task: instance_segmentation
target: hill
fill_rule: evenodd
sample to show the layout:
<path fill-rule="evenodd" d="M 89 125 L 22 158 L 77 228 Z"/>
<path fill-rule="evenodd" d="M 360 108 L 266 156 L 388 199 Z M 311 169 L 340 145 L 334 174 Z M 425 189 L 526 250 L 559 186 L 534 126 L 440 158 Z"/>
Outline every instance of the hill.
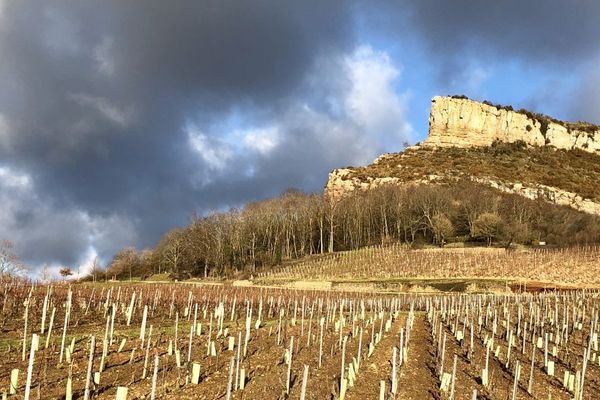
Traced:
<path fill-rule="evenodd" d="M 564 249 L 535 248 L 512 251 L 496 248 L 440 248 L 412 249 L 404 245 L 395 244 L 386 246 L 374 246 L 350 251 L 305 258 L 259 274 L 255 282 L 270 285 L 285 285 L 301 288 L 330 288 L 356 290 L 389 290 L 416 291 L 450 290 L 454 291 L 519 289 L 526 285 L 529 290 L 536 288 L 597 287 L 600 283 L 600 248 L 596 246 Z"/>
<path fill-rule="evenodd" d="M 429 137 L 424 142 L 401 153 L 382 155 L 369 166 L 337 169 L 331 172 L 326 187 L 327 194 L 335 198 L 356 190 L 366 190 L 389 184 L 398 185 L 431 183 L 446 184 L 465 179 L 489 186 L 502 192 L 516 194 L 531 199 L 542 199 L 558 205 L 565 205 L 587 213 L 600 215 L 600 151 L 598 145 L 600 137 L 600 128 L 584 123 L 566 123 L 526 111 L 516 112 L 460 98 L 434 98 L 430 120 Z M 480 116 L 482 108 L 489 112 Z"/>

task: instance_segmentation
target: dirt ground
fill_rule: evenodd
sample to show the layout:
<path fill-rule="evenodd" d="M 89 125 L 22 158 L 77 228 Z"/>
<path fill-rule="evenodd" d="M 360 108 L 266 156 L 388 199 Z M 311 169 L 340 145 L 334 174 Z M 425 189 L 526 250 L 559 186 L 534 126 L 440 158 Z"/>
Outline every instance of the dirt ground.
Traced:
<path fill-rule="evenodd" d="M 540 310 L 546 313 L 546 332 L 557 331 L 550 312 L 554 306 L 559 317 L 568 310 L 584 323 L 586 315 L 599 306 L 595 292 L 565 292 L 559 296 L 541 293 L 513 294 L 428 294 L 414 293 L 390 295 L 362 292 L 315 291 L 231 286 L 210 287 L 157 284 L 124 286 L 74 286 L 73 305 L 65 339 L 67 347 L 74 337 L 74 350 L 69 360 L 59 361 L 65 315 L 66 287 L 56 287 L 48 302 L 55 310 L 53 330 L 46 350 L 48 319 L 45 333 L 41 334 L 41 317 L 47 288 L 5 287 L 1 293 L 2 312 L 0 344 L 0 393 L 8 392 L 11 370 L 20 370 L 16 399 L 24 394 L 32 332 L 40 335 L 39 351 L 35 352 L 30 399 L 64 399 L 68 377 L 72 376 L 73 399 L 83 398 L 89 357 L 90 336 L 97 338 L 91 372 L 99 372 L 104 345 L 107 354 L 99 383 L 90 384 L 91 399 L 114 399 L 119 386 L 128 388 L 128 399 L 150 399 L 155 355 L 159 356 L 156 399 L 227 399 L 231 359 L 234 358 L 231 399 L 300 399 L 304 366 L 309 365 L 305 399 L 339 399 L 342 368 L 342 344 L 345 337 L 344 378 L 349 378 L 349 365 L 355 357 L 360 363 L 354 382 L 347 389 L 345 399 L 379 399 L 381 381 L 385 386 L 385 399 L 446 399 L 450 395 L 440 389 L 438 345 L 425 308 L 442 301 L 465 302 L 459 310 L 476 319 L 473 307 L 481 303 L 500 315 L 504 309 L 516 320 L 516 304 L 522 304 L 523 321 L 540 319 Z M 452 372 L 453 355 L 458 356 L 454 399 L 470 399 L 475 389 L 480 399 L 510 399 L 513 389 L 515 360 L 519 360 L 522 368 L 516 394 L 516 399 L 569 399 L 574 394 L 563 389 L 562 373 L 581 369 L 581 358 L 589 337 L 589 324 L 570 331 L 568 346 L 549 358 L 555 362 L 556 376 L 551 378 L 543 369 L 542 352 L 538 347 L 533 372 L 532 394 L 527 393 L 531 365 L 530 350 L 535 334 L 527 332 L 523 354 L 520 340 L 512 350 L 511 363 L 506 363 L 507 346 L 506 329 L 500 324 L 493 345 L 501 347 L 498 356 L 490 356 L 489 385 L 484 386 L 480 375 L 485 362 L 485 338 L 492 335 L 490 321 L 474 331 L 474 354 L 469 358 L 467 342 L 456 341 L 451 328 L 454 319 L 448 317 L 442 326 L 447 336 L 443 372 Z M 414 317 L 405 362 L 397 368 L 397 393 L 391 393 L 393 347 L 399 348 L 400 329 L 406 328 L 410 314 Z M 240 357 L 239 368 L 246 371 L 245 389 L 235 391 L 237 338 L 246 336 L 245 315 L 252 309 L 251 332 L 246 355 Z M 597 360 L 589 363 L 585 384 L 585 400 L 600 393 L 600 367 Z M 114 336 L 111 344 L 105 327 L 111 308 L 107 304 L 115 304 Z M 284 356 L 293 338 L 290 389 L 286 391 L 288 367 Z M 144 306 L 148 309 L 145 342 L 139 340 Z M 199 384 L 191 383 L 192 363 L 200 364 Z M 22 344 L 26 308 L 28 313 L 25 359 Z M 322 362 L 319 366 L 320 319 L 323 318 Z M 178 367 L 176 355 L 168 355 L 170 346 L 179 350 L 181 362 Z M 126 324 L 129 304 L 135 304 L 130 325 Z M 215 343 L 215 355 L 207 354 L 209 339 Z M 260 328 L 255 327 L 260 302 L 262 313 Z M 222 332 L 217 338 L 219 314 L 223 320 Z M 201 332 L 192 329 L 194 318 L 202 327 Z M 234 351 L 227 349 L 231 337 L 236 343 Z M 470 326 L 461 328 L 469 338 Z M 375 345 L 368 357 L 370 341 Z"/>

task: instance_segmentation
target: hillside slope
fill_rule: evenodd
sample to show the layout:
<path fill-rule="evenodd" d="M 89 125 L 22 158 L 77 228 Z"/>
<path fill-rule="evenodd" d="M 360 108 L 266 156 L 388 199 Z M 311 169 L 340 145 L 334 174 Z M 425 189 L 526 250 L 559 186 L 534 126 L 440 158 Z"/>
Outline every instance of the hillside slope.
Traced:
<path fill-rule="evenodd" d="M 445 125 L 439 121 L 441 113 L 436 111 L 436 124 L 431 126 L 429 138 L 422 144 L 412 147 L 401 153 L 383 155 L 370 165 L 362 167 L 337 169 L 330 173 L 326 188 L 328 194 L 336 198 L 354 190 L 366 190 L 388 184 L 447 183 L 461 179 L 469 179 L 495 188 L 504 192 L 518 194 L 531 199 L 541 198 L 552 203 L 569 206 L 580 211 L 600 215 L 600 155 L 594 146 L 558 148 L 549 142 L 540 145 L 526 136 L 533 132 L 518 132 L 505 136 L 503 142 L 498 135 L 497 125 L 489 123 L 472 126 L 461 125 L 460 135 L 454 136 L 454 123 L 449 120 Z M 460 98 L 457 102 L 459 119 L 465 113 L 464 119 L 468 120 L 463 102 Z M 520 113 L 512 112 L 502 119 L 515 120 L 511 115 Z M 594 129 L 588 127 L 590 138 L 594 138 Z M 445 114 L 449 117 L 457 113 L 450 111 Z M 579 122 L 577 126 L 594 127 Z M 447 130 L 441 133 L 440 126 L 446 126 Z M 456 146 L 450 146 L 454 137 Z M 436 97 L 432 111 L 432 116 L 435 110 Z M 452 102 L 445 102 L 447 108 Z"/>
<path fill-rule="evenodd" d="M 297 287 L 308 286 L 310 282 L 318 282 L 320 287 L 324 286 L 351 289 L 376 289 L 391 288 L 408 290 L 412 285 L 422 286 L 427 285 L 436 286 L 442 290 L 456 290 L 458 287 L 474 283 L 478 285 L 493 285 L 494 281 L 502 286 L 522 282 L 535 282 L 550 287 L 569 285 L 573 287 L 596 286 L 600 283 L 600 246 L 563 249 L 536 249 L 509 251 L 497 248 L 435 248 L 412 250 L 406 245 L 395 244 L 390 246 L 374 246 L 351 251 L 334 253 L 316 257 L 309 257 L 289 263 L 281 267 L 259 274 L 256 281 L 265 284 L 291 284 Z"/>

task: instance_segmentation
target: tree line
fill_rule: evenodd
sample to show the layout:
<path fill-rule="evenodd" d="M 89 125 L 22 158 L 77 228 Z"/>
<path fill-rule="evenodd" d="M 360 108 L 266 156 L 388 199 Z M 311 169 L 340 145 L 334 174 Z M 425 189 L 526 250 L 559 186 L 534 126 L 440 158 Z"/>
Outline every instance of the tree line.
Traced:
<path fill-rule="evenodd" d="M 467 180 L 448 185 L 386 186 L 363 192 L 355 192 L 338 199 L 333 199 L 321 194 L 308 194 L 298 190 L 289 190 L 276 197 L 248 204 L 242 208 L 200 216 L 194 214 L 188 226 L 171 230 L 164 235 L 154 248 L 139 251 L 128 246 L 116 254 L 105 270 L 95 266 L 91 276 L 124 279 L 166 273 L 179 279 L 197 276 L 214 276 L 251 275 L 257 271 L 294 259 L 328 252 L 357 249 L 369 245 L 402 242 L 416 247 L 428 245 L 444 246 L 454 242 L 467 242 L 477 245 L 509 247 L 514 244 L 534 245 L 544 242 L 550 246 L 590 245 L 600 243 L 600 218 L 565 207 L 554 205 L 543 200 L 529 200 L 517 195 L 506 194 Z"/>

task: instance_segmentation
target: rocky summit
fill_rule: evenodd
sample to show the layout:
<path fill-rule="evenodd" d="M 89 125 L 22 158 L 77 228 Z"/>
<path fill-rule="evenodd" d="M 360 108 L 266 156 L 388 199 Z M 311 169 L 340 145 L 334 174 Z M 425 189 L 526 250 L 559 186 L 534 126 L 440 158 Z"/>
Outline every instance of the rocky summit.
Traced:
<path fill-rule="evenodd" d="M 530 112 L 526 110 L 513 111 L 512 107 L 495 105 L 488 102 L 477 102 L 461 96 L 443 97 L 433 97 L 429 123 L 429 135 L 422 145 L 427 146 L 453 146 L 460 147 L 489 146 L 495 141 L 511 143 L 520 141 L 532 146 L 550 146 L 560 149 L 570 150 L 577 149 L 594 153 L 600 154 L 600 127 L 582 122 L 575 123 L 563 122 L 547 116 Z"/>

